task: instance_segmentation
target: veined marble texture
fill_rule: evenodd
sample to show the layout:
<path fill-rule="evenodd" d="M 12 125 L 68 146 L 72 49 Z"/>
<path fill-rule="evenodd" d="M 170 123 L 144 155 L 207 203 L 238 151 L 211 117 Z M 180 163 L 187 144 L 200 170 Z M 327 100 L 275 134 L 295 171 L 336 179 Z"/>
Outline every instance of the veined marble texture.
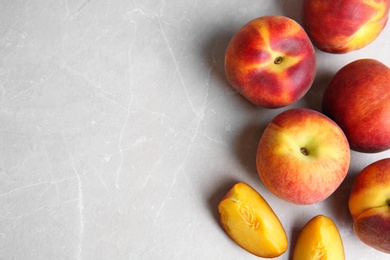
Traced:
<path fill-rule="evenodd" d="M 390 31 L 388 26 L 373 43 L 361 50 L 341 55 L 333 55 L 317 51 L 318 67 L 317 78 L 309 92 L 299 102 L 284 108 L 271 110 L 254 107 L 233 89 L 226 81 L 223 65 L 225 49 L 236 30 L 253 18 L 265 15 L 284 15 L 300 21 L 300 1 L 243 0 L 239 1 L 173 0 L 44 1 L 1 0 L 0 8 L 0 259 L 259 259 L 237 246 L 220 227 L 217 205 L 222 197 L 235 182 L 244 181 L 257 189 L 271 205 L 283 224 L 289 237 L 289 250 L 277 259 L 289 259 L 299 230 L 314 215 L 325 214 L 334 220 L 343 238 L 347 259 L 386 259 L 386 255 L 364 245 L 352 231 L 352 221 L 346 204 L 354 176 L 369 163 L 390 156 L 389 152 L 374 154 L 352 153 L 350 172 L 338 190 L 325 201 L 311 206 L 297 206 L 277 199 L 263 185 L 256 172 L 255 155 L 258 141 L 265 126 L 277 114 L 292 107 L 306 107 L 319 110 L 323 89 L 333 74 L 344 65 L 358 58 L 371 57 L 390 65 L 389 39 Z"/>

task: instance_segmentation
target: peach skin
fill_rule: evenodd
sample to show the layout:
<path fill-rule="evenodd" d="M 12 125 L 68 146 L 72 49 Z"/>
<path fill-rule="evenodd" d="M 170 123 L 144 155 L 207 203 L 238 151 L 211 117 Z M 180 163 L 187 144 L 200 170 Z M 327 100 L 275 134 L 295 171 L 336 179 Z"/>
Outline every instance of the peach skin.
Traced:
<path fill-rule="evenodd" d="M 353 227 L 358 238 L 366 244 L 382 252 L 390 254 L 390 158 L 384 158 L 369 165 L 360 172 L 357 176 L 352 187 L 349 200 L 349 209 L 354 221 Z"/>
<path fill-rule="evenodd" d="M 263 16 L 250 21 L 237 31 L 231 40 L 227 48 L 225 56 L 225 70 L 227 78 L 232 87 L 234 88 L 251 102 L 256 105 L 267 108 L 277 108 L 289 105 L 300 99 L 308 91 L 312 84 L 316 73 L 316 58 L 314 48 L 306 33 L 300 25 L 295 21 L 289 18 L 282 16 Z"/>
<path fill-rule="evenodd" d="M 294 108 L 281 113 L 274 118 L 265 129 L 259 141 L 256 158 L 257 168 L 258 173 L 265 186 L 278 197 L 286 201 L 297 204 L 311 204 L 322 201 L 333 193 L 339 186 L 348 172 L 350 160 L 350 150 L 348 142 L 343 132 L 335 122 L 321 113 L 313 110 L 302 108 Z"/>
<path fill-rule="evenodd" d="M 341 1 L 337 0 L 304 0 L 302 16 L 303 25 L 316 47 L 323 51 L 331 53 L 346 53 L 355 50 L 361 49 L 376 39 L 383 30 L 388 21 L 388 17 L 390 2 L 389 0 L 345 0 Z"/>
<path fill-rule="evenodd" d="M 349 142 L 351 149 L 361 152 L 370 153 L 382 152 L 390 148 L 390 69 L 385 64 L 373 59 L 360 59 L 347 64 L 336 73 L 325 90 L 323 96 L 323 112 L 337 123 L 344 132 Z"/>

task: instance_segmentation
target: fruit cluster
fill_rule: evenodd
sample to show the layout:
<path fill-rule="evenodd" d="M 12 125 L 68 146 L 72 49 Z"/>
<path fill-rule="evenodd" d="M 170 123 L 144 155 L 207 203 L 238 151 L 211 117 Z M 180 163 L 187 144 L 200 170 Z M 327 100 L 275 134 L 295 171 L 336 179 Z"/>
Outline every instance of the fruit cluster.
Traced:
<path fill-rule="evenodd" d="M 363 153 L 375 153 L 390 150 L 390 68 L 379 61 L 367 58 L 353 61 L 342 68 L 335 74 L 324 92 L 321 112 L 306 108 L 289 109 L 276 116 L 265 129 L 259 142 L 256 157 L 258 175 L 266 187 L 277 197 L 294 204 L 307 205 L 322 201 L 331 195 L 340 185 L 348 173 L 351 149 Z M 314 46 L 325 52 L 339 54 L 360 49 L 374 41 L 385 27 L 388 19 L 390 0 L 304 0 L 302 10 L 302 26 L 295 21 L 284 16 L 264 16 L 250 21 L 237 31 L 228 45 L 225 56 L 225 72 L 230 85 L 256 106 L 267 108 L 278 108 L 290 105 L 302 98 L 313 84 L 316 74 L 316 52 Z M 287 250 L 288 240 L 282 224 L 270 206 L 259 193 L 246 183 L 240 182 L 233 186 L 220 203 L 218 207 L 223 228 L 236 243 L 254 255 L 270 258 L 279 256 Z M 351 190 L 348 207 L 354 222 L 353 227 L 358 238 L 368 245 L 385 253 L 390 253 L 390 158 L 385 158 L 369 165 L 357 175 Z M 343 243 L 337 227 L 329 217 L 318 215 L 309 221 L 300 232 L 294 248 L 293 259 L 345 259 Z"/>

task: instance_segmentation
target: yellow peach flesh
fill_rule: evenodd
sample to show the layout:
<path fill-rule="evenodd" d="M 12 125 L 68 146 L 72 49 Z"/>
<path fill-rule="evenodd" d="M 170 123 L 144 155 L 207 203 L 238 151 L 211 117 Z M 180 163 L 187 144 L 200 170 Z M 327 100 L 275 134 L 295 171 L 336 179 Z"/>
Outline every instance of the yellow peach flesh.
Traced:
<path fill-rule="evenodd" d="M 266 258 L 271 258 L 279 256 L 287 250 L 288 243 L 285 231 L 280 221 L 271 208 L 261 195 L 246 183 L 237 183 L 226 195 L 219 204 L 218 208 L 222 225 L 229 236 L 241 247 L 254 255 Z"/>
<path fill-rule="evenodd" d="M 343 243 L 337 227 L 330 218 L 320 215 L 310 220 L 303 228 L 299 234 L 294 250 L 292 260 L 341 260 L 345 259 Z"/>

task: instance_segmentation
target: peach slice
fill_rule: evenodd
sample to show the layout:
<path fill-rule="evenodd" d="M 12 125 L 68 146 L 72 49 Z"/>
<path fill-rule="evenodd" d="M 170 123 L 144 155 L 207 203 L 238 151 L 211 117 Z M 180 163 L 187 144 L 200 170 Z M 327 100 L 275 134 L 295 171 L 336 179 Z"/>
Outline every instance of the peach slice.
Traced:
<path fill-rule="evenodd" d="M 310 220 L 302 229 L 299 234 L 295 245 L 292 260 L 341 260 L 345 259 L 344 249 L 342 240 L 337 227 L 330 218 L 322 215 L 318 215 Z"/>
<path fill-rule="evenodd" d="M 288 244 L 286 233 L 279 219 L 266 201 L 259 193 L 246 183 L 241 182 L 234 185 L 221 201 L 218 207 L 221 222 L 224 229 L 231 238 L 240 246 L 247 251 L 257 256 L 265 258 L 271 258 L 279 256 L 287 250 Z"/>

